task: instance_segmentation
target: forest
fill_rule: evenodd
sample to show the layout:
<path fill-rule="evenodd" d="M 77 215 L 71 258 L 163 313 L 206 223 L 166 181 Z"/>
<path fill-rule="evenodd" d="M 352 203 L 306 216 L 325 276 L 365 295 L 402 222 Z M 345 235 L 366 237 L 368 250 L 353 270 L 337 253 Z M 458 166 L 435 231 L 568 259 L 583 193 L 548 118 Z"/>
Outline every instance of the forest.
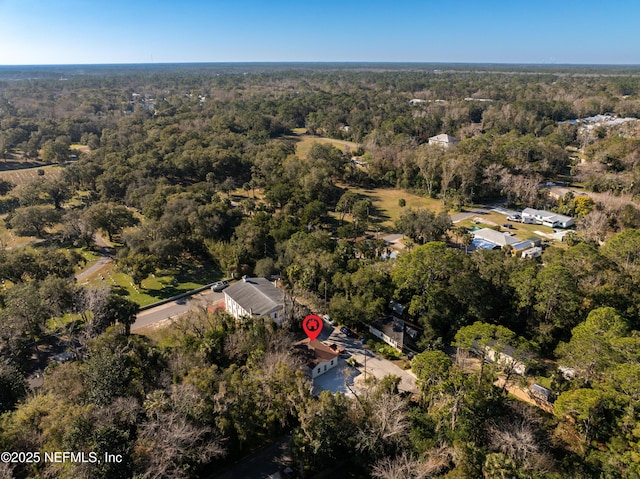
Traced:
<path fill-rule="evenodd" d="M 0 70 L 0 452 L 89 451 L 121 455 L 120 462 L 0 462 L 1 478 L 211 478 L 250 453 L 285 438 L 292 477 L 413 478 L 640 478 L 640 72 L 635 69 L 347 64 L 197 65 L 156 66 L 30 67 Z M 321 313 L 367 337 L 370 320 L 387 315 L 390 300 L 406 305 L 408 317 L 423 330 L 417 354 L 399 360 L 416 375 L 418 394 L 400 393 L 396 376 L 373 381 L 353 397 L 327 391 L 315 395 L 303 361 L 294 351 L 305 309 Z M 268 320 L 237 321 L 225 312 L 195 309 L 150 335 L 131 332 L 139 307 L 174 293 L 182 286 L 244 276 L 277 277 L 289 300 L 304 307 L 289 309 L 283 328 Z M 541 258 L 521 258 L 508 249 L 469 251 L 471 232 L 450 215 L 495 202 L 510 208 L 542 208 L 576 218 L 576 225 L 563 242 L 546 241 Z M 522 401 L 508 392 L 507 383 L 527 383 L 510 365 L 487 361 L 485 347 L 508 351 L 556 396 L 548 408 Z M 105 249 L 113 258 L 113 275 L 127 283 L 75 279 Z M 402 233 L 406 247 L 393 259 L 381 235 Z M 404 195 L 389 212 L 371 199 L 391 191 Z M 429 139 L 444 132 L 461 140 L 453 149 L 430 144 Z M 551 196 L 548 184 L 569 186 L 582 192 Z M 467 352 L 475 351 L 478 368 L 464 367 Z M 73 354 L 72 361 L 53 361 L 64 350 Z M 150 286 L 171 277 L 164 290 Z"/>

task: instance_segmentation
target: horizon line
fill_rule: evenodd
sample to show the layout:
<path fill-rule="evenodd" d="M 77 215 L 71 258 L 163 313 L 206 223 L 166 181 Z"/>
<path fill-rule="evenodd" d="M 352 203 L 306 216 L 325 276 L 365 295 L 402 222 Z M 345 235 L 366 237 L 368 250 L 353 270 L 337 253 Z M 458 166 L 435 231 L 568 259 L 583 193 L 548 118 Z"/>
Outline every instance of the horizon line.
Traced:
<path fill-rule="evenodd" d="M 68 66 L 72 67 L 83 66 L 100 66 L 167 65 L 212 65 L 221 64 L 244 65 L 250 64 L 255 65 L 277 64 L 290 65 L 331 64 L 348 65 L 352 64 L 361 65 L 479 65 L 502 66 L 530 66 L 561 67 L 565 66 L 580 67 L 640 67 L 640 63 L 587 63 L 515 62 L 473 61 L 395 61 L 377 60 L 373 61 L 367 60 L 288 60 L 284 61 L 270 60 L 259 61 L 158 61 L 83 63 L 35 63 L 13 64 L 0 64 L 0 68 L 11 67 L 41 67 Z"/>

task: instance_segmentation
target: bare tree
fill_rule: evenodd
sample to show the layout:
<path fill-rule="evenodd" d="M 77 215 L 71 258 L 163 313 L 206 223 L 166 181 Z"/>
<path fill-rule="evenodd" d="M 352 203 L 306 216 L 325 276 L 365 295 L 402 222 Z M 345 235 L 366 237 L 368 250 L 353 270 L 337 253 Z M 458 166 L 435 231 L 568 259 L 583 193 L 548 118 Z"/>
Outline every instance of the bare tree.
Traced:
<path fill-rule="evenodd" d="M 142 477 L 146 479 L 186 479 L 192 476 L 192 469 L 194 465 L 205 464 L 216 458 L 224 455 L 224 449 L 219 438 L 213 436 L 210 428 L 196 425 L 190 422 L 180 412 L 160 413 L 142 427 L 139 440 L 141 451 L 146 451 L 146 471 Z"/>
<path fill-rule="evenodd" d="M 392 452 L 398 448 L 403 441 L 410 426 L 407 416 L 407 404 L 405 400 L 396 394 L 385 392 L 371 395 L 367 402 L 365 422 L 359 429 L 357 435 L 357 448 L 361 451 L 370 453 L 374 456 L 379 456 L 385 453 Z"/>
<path fill-rule="evenodd" d="M 516 405 L 511 414 L 488 426 L 487 433 L 490 449 L 507 457 L 516 463 L 520 469 L 535 470 L 539 472 L 548 472 L 553 469 L 554 463 L 549 453 L 544 450 L 545 442 L 538 433 L 541 426 L 540 419 L 524 405 Z"/>
<path fill-rule="evenodd" d="M 608 230 L 609 221 L 606 212 L 599 210 L 594 210 L 578 220 L 577 229 L 578 231 L 585 240 L 601 243 L 604 239 Z"/>
<path fill-rule="evenodd" d="M 452 457 L 452 452 L 447 446 L 441 446 L 430 450 L 425 459 L 418 459 L 411 456 L 405 451 L 401 454 L 395 457 L 386 457 L 376 462 L 372 470 L 372 477 L 376 479 L 426 479 L 442 472 L 451 465 Z"/>

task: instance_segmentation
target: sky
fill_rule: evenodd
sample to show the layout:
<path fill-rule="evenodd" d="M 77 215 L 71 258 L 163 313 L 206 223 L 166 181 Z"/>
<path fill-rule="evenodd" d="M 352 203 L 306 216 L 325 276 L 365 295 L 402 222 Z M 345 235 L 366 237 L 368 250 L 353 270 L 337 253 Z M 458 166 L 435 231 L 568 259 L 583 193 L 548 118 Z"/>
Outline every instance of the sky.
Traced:
<path fill-rule="evenodd" d="M 573 64 L 640 64 L 640 2 L 636 0 L 438 0 L 321 0 L 316 2 L 299 0 L 0 0 L 0 65 L 201 62 L 424 62 Z"/>

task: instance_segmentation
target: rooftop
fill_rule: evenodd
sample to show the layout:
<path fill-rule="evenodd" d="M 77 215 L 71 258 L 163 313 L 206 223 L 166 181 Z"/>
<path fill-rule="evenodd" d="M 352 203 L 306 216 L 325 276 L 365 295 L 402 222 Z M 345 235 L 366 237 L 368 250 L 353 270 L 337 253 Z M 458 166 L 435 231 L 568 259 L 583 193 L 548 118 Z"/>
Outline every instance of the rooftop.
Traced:
<path fill-rule="evenodd" d="M 488 242 L 501 247 L 507 245 L 512 245 L 521 242 L 518 238 L 489 228 L 483 228 L 473 232 L 474 238 Z"/>
<path fill-rule="evenodd" d="M 318 340 L 312 341 L 308 338 L 305 339 L 294 344 L 295 349 L 302 354 L 310 366 L 314 366 L 322 362 L 329 361 L 334 358 L 338 357 L 338 352 Z"/>
<path fill-rule="evenodd" d="M 429 138 L 429 141 L 434 142 L 444 143 L 451 144 L 455 144 L 459 143 L 459 139 L 447 134 L 443 133 Z"/>
<path fill-rule="evenodd" d="M 531 208 L 525 208 L 522 212 L 523 214 L 533 216 L 537 216 L 552 221 L 561 221 L 565 222 L 572 219 L 572 217 L 556 213 L 543 210 L 539 210 Z"/>
<path fill-rule="evenodd" d="M 251 312 L 251 314 L 260 316 L 268 314 L 282 306 L 284 301 L 282 291 L 275 287 L 271 282 L 264 278 L 243 278 L 243 280 L 236 282 L 224 290 L 224 293 L 246 310 Z"/>

